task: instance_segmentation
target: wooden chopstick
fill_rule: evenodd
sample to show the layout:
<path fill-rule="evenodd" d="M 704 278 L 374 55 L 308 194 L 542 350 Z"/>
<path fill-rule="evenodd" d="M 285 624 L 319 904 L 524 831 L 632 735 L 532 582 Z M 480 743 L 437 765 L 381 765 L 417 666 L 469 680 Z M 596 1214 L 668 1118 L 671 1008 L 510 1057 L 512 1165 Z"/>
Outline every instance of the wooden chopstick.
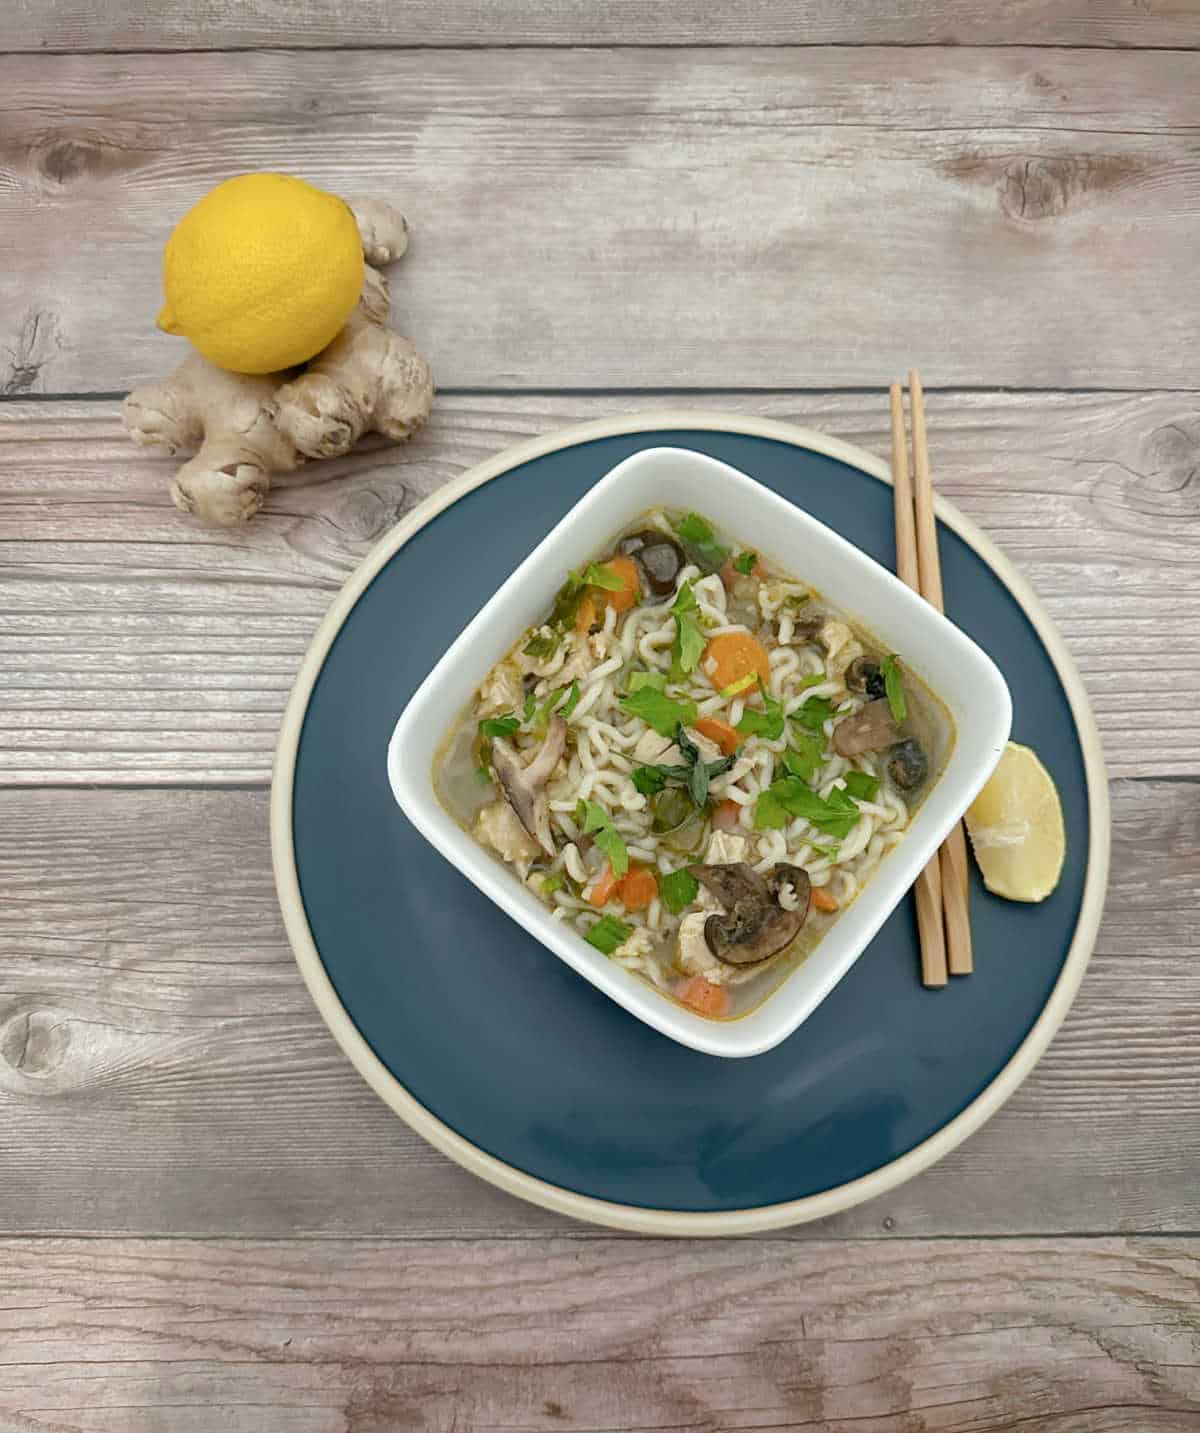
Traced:
<path fill-rule="evenodd" d="M 919 565 L 912 484 L 910 475 L 901 386 L 895 383 L 890 389 L 895 526 L 898 576 L 914 590 L 920 592 Z M 914 887 L 916 904 L 923 984 L 929 987 L 944 987 L 947 982 L 947 957 L 943 925 L 942 878 L 938 856 L 934 856 L 918 877 Z"/>
<path fill-rule="evenodd" d="M 932 482 L 930 474 L 923 391 L 919 374 L 910 370 L 909 383 L 914 475 L 914 502 L 920 594 L 941 613 L 944 607 Z M 949 973 L 957 975 L 968 974 L 974 969 L 968 903 L 968 866 L 964 831 L 960 821 L 940 849 L 941 893 L 945 922 L 945 943 Z"/>

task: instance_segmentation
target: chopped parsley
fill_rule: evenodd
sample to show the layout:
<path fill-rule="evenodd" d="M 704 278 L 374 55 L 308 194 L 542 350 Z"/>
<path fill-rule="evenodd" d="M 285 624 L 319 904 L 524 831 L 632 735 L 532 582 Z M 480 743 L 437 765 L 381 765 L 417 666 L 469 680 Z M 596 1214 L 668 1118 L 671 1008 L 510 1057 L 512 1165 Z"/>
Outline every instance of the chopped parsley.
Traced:
<path fill-rule="evenodd" d="M 694 512 L 688 514 L 674 525 L 678 535 L 711 570 L 719 568 L 729 554 L 729 550 L 718 542 L 713 527 L 703 518 Z"/>
<path fill-rule="evenodd" d="M 835 714 L 835 708 L 827 698 L 814 696 L 805 701 L 801 706 L 791 713 L 791 720 L 810 731 L 819 732 L 823 730 L 825 722 Z"/>
<path fill-rule="evenodd" d="M 782 704 L 770 696 L 759 677 L 758 682 L 764 705 L 762 712 L 747 706 L 736 729 L 740 734 L 750 736 L 760 736 L 768 740 L 776 740 L 783 735 L 785 723 Z"/>
<path fill-rule="evenodd" d="M 706 645 L 706 639 L 697 619 L 698 605 L 691 582 L 685 582 L 680 588 L 671 608 L 676 622 L 676 631 L 672 647 L 671 680 L 678 681 L 695 669 Z"/>
<path fill-rule="evenodd" d="M 627 874 L 629 866 L 628 852 L 624 840 L 616 830 L 608 812 L 596 802 L 580 799 L 576 806 L 575 818 L 584 835 L 593 835 L 596 846 L 608 859 L 614 875 L 620 878 Z"/>
<path fill-rule="evenodd" d="M 824 672 L 806 675 L 797 685 L 797 691 L 803 691 L 822 684 L 829 680 L 828 675 Z"/>
<path fill-rule="evenodd" d="M 639 717 L 662 736 L 673 736 L 678 725 L 691 725 L 697 719 L 697 708 L 691 700 L 675 701 L 651 686 L 643 686 L 620 699 L 620 707 L 630 714 Z"/>
<path fill-rule="evenodd" d="M 651 688 L 659 692 L 664 692 L 668 677 L 662 672 L 637 670 L 631 673 L 628 682 L 628 692 L 633 693 L 645 688 Z"/>
<path fill-rule="evenodd" d="M 623 580 L 611 566 L 603 563 L 591 563 L 585 570 L 582 577 L 583 586 L 596 587 L 610 591 L 619 591 L 623 586 Z"/>
<path fill-rule="evenodd" d="M 523 712 L 523 720 L 527 722 L 532 718 L 536 709 L 536 701 L 532 690 L 526 694 Z"/>
<path fill-rule="evenodd" d="M 757 830 L 784 827 L 792 818 L 803 818 L 817 829 L 842 840 L 846 838 L 859 819 L 858 807 L 844 790 L 836 787 L 825 800 L 798 777 L 785 777 L 774 782 L 759 795 L 755 804 L 754 823 Z"/>
<path fill-rule="evenodd" d="M 695 901 L 699 890 L 698 881 L 685 869 L 680 869 L 660 878 L 660 896 L 672 914 L 677 914 Z"/>
<path fill-rule="evenodd" d="M 880 783 L 878 779 L 865 772 L 852 770 L 845 774 L 845 787 L 851 796 L 860 801 L 873 801 L 878 793 Z"/>
<path fill-rule="evenodd" d="M 559 872 L 553 871 L 546 874 L 541 878 L 540 885 L 543 894 L 549 895 L 563 887 L 564 883 L 564 876 Z"/>
<path fill-rule="evenodd" d="M 611 915 L 605 915 L 591 927 L 585 938 L 587 942 L 607 956 L 611 956 L 629 937 L 632 932 L 632 927 Z"/>
<path fill-rule="evenodd" d="M 740 574 L 747 576 L 752 574 L 758 562 L 758 553 L 751 551 L 744 551 L 733 559 L 733 567 Z"/>
<path fill-rule="evenodd" d="M 552 633 L 539 631 L 525 645 L 523 652 L 536 660 L 547 659 L 555 654 L 561 641 L 561 636 Z"/>
<path fill-rule="evenodd" d="M 514 715 L 510 715 L 502 717 L 480 719 L 479 726 L 480 734 L 487 739 L 506 738 L 512 735 L 521 724 L 521 719 Z"/>
<path fill-rule="evenodd" d="M 786 749 L 782 756 L 782 764 L 788 774 L 809 782 L 821 766 L 825 743 L 823 733 L 803 731 L 793 731 L 792 739 L 795 743 L 795 749 Z"/>
<path fill-rule="evenodd" d="M 903 723 L 907 716 L 907 704 L 903 684 L 900 673 L 900 663 L 897 654 L 889 654 L 880 665 L 880 671 L 884 679 L 886 696 L 893 719 L 898 724 Z"/>

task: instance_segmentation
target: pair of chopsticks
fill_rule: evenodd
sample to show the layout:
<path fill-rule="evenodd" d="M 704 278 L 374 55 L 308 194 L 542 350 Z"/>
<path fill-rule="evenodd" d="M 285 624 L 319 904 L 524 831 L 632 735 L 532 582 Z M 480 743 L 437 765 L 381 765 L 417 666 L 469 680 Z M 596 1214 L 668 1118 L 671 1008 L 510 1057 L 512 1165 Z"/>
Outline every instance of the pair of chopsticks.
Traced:
<path fill-rule="evenodd" d="M 922 386 L 918 373 L 909 372 L 909 401 L 912 435 L 912 466 L 910 470 L 901 384 L 893 384 L 890 389 L 897 571 L 900 578 L 941 613 L 944 609 Z M 966 975 L 973 969 L 968 902 L 968 868 L 964 830 L 960 821 L 918 878 L 915 889 L 923 984 L 928 987 L 945 987 L 949 974 Z"/>

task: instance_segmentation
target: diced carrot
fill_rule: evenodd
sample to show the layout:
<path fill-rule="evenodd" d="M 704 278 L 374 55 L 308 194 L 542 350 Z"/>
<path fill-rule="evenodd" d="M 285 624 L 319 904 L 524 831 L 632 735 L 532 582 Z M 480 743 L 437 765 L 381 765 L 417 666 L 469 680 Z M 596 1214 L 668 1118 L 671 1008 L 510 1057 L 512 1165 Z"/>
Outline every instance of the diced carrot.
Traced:
<path fill-rule="evenodd" d="M 719 575 L 723 584 L 727 591 L 732 590 L 737 583 L 744 580 L 747 575 L 740 572 L 733 566 L 733 557 L 726 559 L 719 570 Z M 757 558 L 749 576 L 754 578 L 761 579 L 765 576 L 765 570 Z"/>
<path fill-rule="evenodd" d="M 835 912 L 839 909 L 838 901 L 823 887 L 813 887 L 811 894 L 812 903 L 815 909 L 828 913 Z"/>
<path fill-rule="evenodd" d="M 621 579 L 622 585 L 619 589 L 613 590 L 600 588 L 594 590 L 605 604 L 620 614 L 632 607 L 637 600 L 640 592 L 640 580 L 639 571 L 634 560 L 626 556 L 618 555 L 604 561 L 603 566 L 613 572 Z"/>
<path fill-rule="evenodd" d="M 720 1017 L 728 1014 L 731 1004 L 731 998 L 728 991 L 698 975 L 690 978 L 676 987 L 676 994 L 681 1003 L 705 1016 L 712 1017 Z"/>
<path fill-rule="evenodd" d="M 714 716 L 707 716 L 697 720 L 694 724 L 695 730 L 715 743 L 725 755 L 735 754 L 741 738 L 735 728 L 726 722 Z"/>
<path fill-rule="evenodd" d="M 735 829 L 740 823 L 741 806 L 736 802 L 728 798 L 719 802 L 713 814 L 713 826 L 719 829 L 726 830 Z"/>
<path fill-rule="evenodd" d="M 620 882 L 613 872 L 611 864 L 607 864 L 602 872 L 593 885 L 588 897 L 589 903 L 598 908 L 603 907 L 617 895 Z"/>
<path fill-rule="evenodd" d="M 621 880 L 617 888 L 618 898 L 627 909 L 632 911 L 646 909 L 658 895 L 658 882 L 653 872 L 642 866 L 631 864 L 629 871 Z"/>
<path fill-rule="evenodd" d="M 575 622 L 575 631 L 586 635 L 597 621 L 596 610 L 596 605 L 591 595 L 586 595 L 579 601 Z"/>
<path fill-rule="evenodd" d="M 712 637 L 707 643 L 701 665 L 714 687 L 719 690 L 734 684 L 755 673 L 766 685 L 770 678 L 770 666 L 767 650 L 752 635 L 742 632 L 726 632 Z"/>

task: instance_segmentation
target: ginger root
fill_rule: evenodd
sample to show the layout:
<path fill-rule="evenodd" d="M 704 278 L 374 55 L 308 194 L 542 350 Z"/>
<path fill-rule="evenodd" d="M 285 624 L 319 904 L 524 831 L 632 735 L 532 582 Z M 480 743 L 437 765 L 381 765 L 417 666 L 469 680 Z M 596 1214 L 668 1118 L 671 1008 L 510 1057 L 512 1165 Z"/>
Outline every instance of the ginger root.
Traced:
<path fill-rule="evenodd" d="M 429 369 L 410 341 L 388 328 L 389 294 L 385 276 L 367 267 L 359 305 L 344 328 L 327 347 L 299 371 L 253 376 L 233 373 L 216 367 L 198 354 L 191 354 L 167 380 L 135 389 L 124 400 L 123 419 L 135 443 L 165 447 L 170 452 L 197 450 L 176 474 L 171 491 L 177 507 L 205 521 L 229 526 L 247 521 L 263 507 L 273 474 L 292 471 L 308 458 L 341 456 L 367 432 L 378 432 L 395 442 L 406 440 L 426 422 L 432 404 L 433 386 Z M 406 221 L 393 207 L 372 198 L 348 201 L 358 225 L 368 266 L 392 262 L 406 251 L 408 239 Z"/>

